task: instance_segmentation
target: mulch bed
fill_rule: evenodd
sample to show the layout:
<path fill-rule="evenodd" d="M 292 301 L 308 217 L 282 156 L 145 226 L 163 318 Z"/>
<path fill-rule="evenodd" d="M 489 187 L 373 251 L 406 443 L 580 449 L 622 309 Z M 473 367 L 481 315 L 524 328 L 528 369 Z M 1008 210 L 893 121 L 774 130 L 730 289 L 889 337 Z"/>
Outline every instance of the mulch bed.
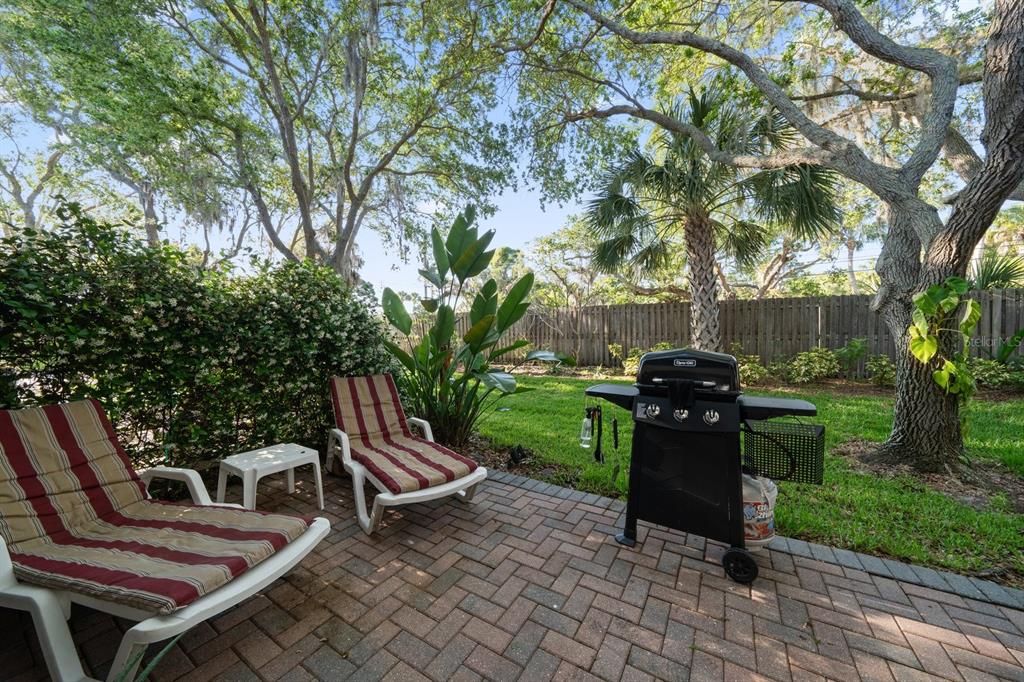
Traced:
<path fill-rule="evenodd" d="M 988 506 L 993 495 L 1001 494 L 1006 496 L 1012 510 L 1016 513 L 1024 513 L 1024 479 L 999 463 L 977 459 L 956 475 L 921 473 L 906 465 L 879 462 L 871 457 L 877 452 L 878 444 L 862 440 L 852 440 L 837 446 L 829 453 L 846 458 L 855 469 L 885 478 L 908 476 L 939 492 L 976 509 L 982 509 Z"/>

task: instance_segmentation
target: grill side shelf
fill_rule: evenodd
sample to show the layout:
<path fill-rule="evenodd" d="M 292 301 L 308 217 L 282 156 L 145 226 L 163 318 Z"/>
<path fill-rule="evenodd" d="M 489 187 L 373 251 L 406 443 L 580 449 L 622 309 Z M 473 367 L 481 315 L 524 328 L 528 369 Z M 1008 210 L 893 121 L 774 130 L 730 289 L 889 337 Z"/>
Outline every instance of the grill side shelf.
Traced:
<path fill-rule="evenodd" d="M 807 401 L 795 399 L 788 399 L 742 395 L 738 399 L 742 420 L 761 420 L 784 416 L 816 416 L 817 412 L 815 405 Z"/>
<path fill-rule="evenodd" d="M 638 395 L 638 389 L 634 386 L 628 386 L 622 385 L 605 383 L 607 384 L 600 384 L 589 387 L 585 390 L 585 395 L 603 399 L 627 410 L 632 410 L 633 399 Z"/>

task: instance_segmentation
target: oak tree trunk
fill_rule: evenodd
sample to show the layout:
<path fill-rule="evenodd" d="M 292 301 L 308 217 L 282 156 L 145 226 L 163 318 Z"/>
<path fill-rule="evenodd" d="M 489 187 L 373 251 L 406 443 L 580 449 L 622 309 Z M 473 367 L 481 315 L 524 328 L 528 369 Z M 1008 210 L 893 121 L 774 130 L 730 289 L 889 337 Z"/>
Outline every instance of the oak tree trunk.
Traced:
<path fill-rule="evenodd" d="M 691 299 L 691 345 L 699 350 L 716 351 L 721 350 L 721 342 L 719 322 L 719 307 L 715 266 L 715 237 L 712 224 L 706 216 L 695 216 L 688 220 L 684 231 L 689 272 L 689 284 Z"/>
<path fill-rule="evenodd" d="M 932 368 L 920 362 L 910 354 L 908 329 L 911 322 L 912 305 L 890 305 L 882 315 L 896 344 L 896 393 L 891 434 L 879 453 L 879 458 L 894 462 L 909 464 L 921 471 L 934 472 L 949 472 L 956 469 L 963 454 L 960 413 L 957 397 L 947 393 L 936 384 L 931 376 Z"/>
<path fill-rule="evenodd" d="M 881 284 L 876 302 L 897 345 L 897 385 L 893 429 L 880 454 L 924 471 L 955 470 L 964 451 L 957 398 L 947 394 L 932 381 L 931 368 L 918 362 L 908 352 L 908 333 L 913 295 L 954 275 L 963 277 L 973 252 L 1005 202 L 1024 180 L 1024 46 L 1024 3 L 1019 0 L 997 0 L 986 49 L 983 85 L 985 124 L 980 138 L 987 154 L 961 192 L 956 195 L 948 220 L 943 225 L 934 209 L 918 199 L 909 197 L 890 204 L 890 229 L 877 267 Z M 940 339 L 947 354 L 955 351 L 959 340 L 953 332 Z"/>

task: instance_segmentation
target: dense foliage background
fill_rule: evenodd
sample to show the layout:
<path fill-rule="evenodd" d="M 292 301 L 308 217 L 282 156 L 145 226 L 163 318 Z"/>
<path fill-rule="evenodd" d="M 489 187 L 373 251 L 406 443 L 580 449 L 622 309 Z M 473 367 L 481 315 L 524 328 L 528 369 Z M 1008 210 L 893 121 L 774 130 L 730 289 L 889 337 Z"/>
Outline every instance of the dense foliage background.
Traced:
<path fill-rule="evenodd" d="M 95 222 L 73 203 L 57 211 L 58 224 L 43 231 L 25 230 L 0 241 L 0 407 L 13 407 L 94 397 L 105 405 L 125 445 L 140 465 L 159 463 L 199 467 L 230 454 L 275 442 L 296 442 L 319 448 L 330 421 L 329 376 L 366 374 L 391 368 L 381 322 L 374 314 L 371 293 L 349 288 L 332 270 L 306 262 L 259 268 L 244 277 L 199 267 L 194 255 L 172 246 L 146 246 L 122 226 Z"/>

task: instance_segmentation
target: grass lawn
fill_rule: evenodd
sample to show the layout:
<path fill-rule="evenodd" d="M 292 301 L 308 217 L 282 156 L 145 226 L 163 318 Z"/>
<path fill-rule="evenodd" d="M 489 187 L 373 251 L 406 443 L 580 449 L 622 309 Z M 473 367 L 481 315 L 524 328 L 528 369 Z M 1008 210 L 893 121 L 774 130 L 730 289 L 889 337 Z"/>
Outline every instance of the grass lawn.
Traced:
<path fill-rule="evenodd" d="M 881 441 L 888 435 L 892 416 L 892 399 L 868 395 L 845 396 L 811 388 L 798 393 L 774 394 L 810 400 L 818 406 L 818 416 L 810 421 L 826 425 L 825 483 L 821 486 L 781 483 L 775 523 L 782 535 L 900 559 L 970 574 L 1003 569 L 1001 580 L 1016 584 L 1024 583 L 1024 515 L 1013 513 L 1005 499 L 996 495 L 984 509 L 974 509 L 907 476 L 885 478 L 855 471 L 845 459 L 828 454 L 831 447 L 853 439 Z M 632 426 L 629 413 L 604 401 L 606 464 L 594 463 L 591 450 L 579 447 L 578 434 L 585 404 L 584 387 L 603 381 L 573 378 L 522 376 L 520 383 L 537 390 L 508 398 L 501 403 L 503 410 L 487 416 L 479 430 L 498 447 L 520 444 L 532 450 L 538 459 L 551 466 L 547 480 L 600 494 L 625 494 Z M 998 460 L 1024 478 L 1024 400 L 977 401 L 972 405 L 968 419 L 967 445 L 972 458 Z M 611 448 L 611 417 L 619 420 L 620 446 L 617 452 Z M 617 460 L 622 472 L 614 483 L 611 474 Z"/>

